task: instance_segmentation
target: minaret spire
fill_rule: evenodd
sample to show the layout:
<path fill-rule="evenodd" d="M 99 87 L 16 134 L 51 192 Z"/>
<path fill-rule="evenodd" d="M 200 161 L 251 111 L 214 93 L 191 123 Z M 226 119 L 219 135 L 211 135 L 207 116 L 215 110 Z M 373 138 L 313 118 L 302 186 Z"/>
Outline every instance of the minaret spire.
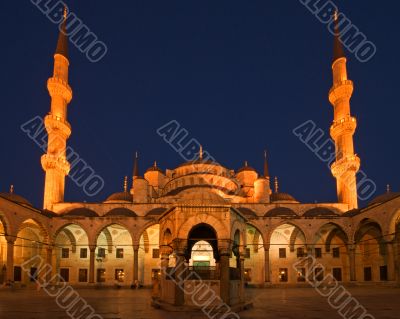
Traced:
<path fill-rule="evenodd" d="M 274 182 L 275 189 L 275 193 L 278 193 L 279 192 L 279 188 L 278 177 L 275 177 Z"/>
<path fill-rule="evenodd" d="M 269 177 L 269 170 L 267 156 L 267 152 L 265 149 L 264 154 L 264 173 L 263 171 L 264 178 L 265 178 L 269 179 L 270 175 Z"/>
<path fill-rule="evenodd" d="M 41 157 L 41 163 L 45 173 L 44 208 L 51 210 L 54 203 L 64 202 L 65 180 L 65 176 L 67 176 L 70 170 L 70 165 L 66 158 L 67 140 L 71 134 L 71 127 L 67 120 L 67 107 L 72 98 L 72 91 L 68 83 L 69 64 L 68 55 L 68 40 L 65 32 L 67 19 L 67 9 L 64 10 L 64 19 L 58 40 L 57 47 L 54 57 L 54 67 L 53 76 L 47 81 L 47 86 L 51 100 L 51 106 L 49 114 L 44 119 L 46 130 L 48 134 L 47 152 Z"/>
<path fill-rule="evenodd" d="M 139 169 L 138 160 L 139 158 L 138 153 L 136 150 L 134 159 L 133 174 L 133 179 L 137 178 L 138 176 L 139 178 Z"/>
<path fill-rule="evenodd" d="M 199 157 L 200 161 L 203 160 L 203 147 L 204 146 L 200 145 L 199 153 Z"/>
<path fill-rule="evenodd" d="M 64 9 L 63 21 L 61 25 L 60 30 L 59 36 L 57 44 L 56 53 L 57 54 L 63 55 L 64 57 L 68 59 L 69 58 L 68 53 L 68 40 L 66 28 L 68 10 L 66 6 Z"/>
<path fill-rule="evenodd" d="M 333 77 L 333 85 L 329 93 L 329 100 L 334 109 L 334 120 L 330 130 L 331 137 L 335 141 L 336 153 L 336 161 L 332 164 L 331 169 L 333 175 L 337 181 L 337 189 L 338 199 L 340 203 L 348 204 L 350 210 L 358 207 L 357 184 L 356 175 L 360 167 L 360 160 L 354 151 L 354 145 L 353 138 L 357 125 L 356 119 L 351 116 L 350 107 L 350 102 L 353 92 L 353 82 L 348 79 L 347 70 L 347 62 L 340 39 L 340 34 L 338 16 L 338 12 L 335 15 L 335 31 L 334 54 L 334 60 L 332 65 Z"/>
<path fill-rule="evenodd" d="M 124 177 L 124 181 L 123 188 L 125 193 L 127 193 L 128 189 L 128 176 L 126 176 Z"/>

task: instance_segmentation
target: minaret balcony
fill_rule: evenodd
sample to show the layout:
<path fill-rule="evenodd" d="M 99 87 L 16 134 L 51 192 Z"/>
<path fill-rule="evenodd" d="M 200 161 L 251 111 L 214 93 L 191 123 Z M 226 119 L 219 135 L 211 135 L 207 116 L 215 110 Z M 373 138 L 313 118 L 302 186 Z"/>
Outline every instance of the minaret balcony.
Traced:
<path fill-rule="evenodd" d="M 55 155 L 51 154 L 44 154 L 41 158 L 41 162 L 42 166 L 45 171 L 52 169 L 58 170 L 64 173 L 64 175 L 68 175 L 70 170 L 70 164 L 66 159 L 64 156 Z"/>
<path fill-rule="evenodd" d="M 347 156 L 337 161 L 332 164 L 331 169 L 333 176 L 338 179 L 343 177 L 348 173 L 356 174 L 359 170 L 361 162 L 359 157 L 357 155 L 353 155 L 351 156 Z"/>
<path fill-rule="evenodd" d="M 56 96 L 60 96 L 65 100 L 68 105 L 72 99 L 72 90 L 70 86 L 66 82 L 61 79 L 56 77 L 53 77 L 48 79 L 47 83 L 47 87 L 50 95 L 52 97 Z"/>
<path fill-rule="evenodd" d="M 340 136 L 349 134 L 353 135 L 356 129 L 357 125 L 357 121 L 355 117 L 348 116 L 337 121 L 334 121 L 330 128 L 330 133 L 331 137 L 335 140 Z"/>
<path fill-rule="evenodd" d="M 53 131 L 57 131 L 61 134 L 63 138 L 67 139 L 70 137 L 72 130 L 71 132 L 71 127 L 69 123 L 63 119 L 59 117 L 52 114 L 48 114 L 45 118 L 44 121 L 47 132 L 50 133 Z"/>
<path fill-rule="evenodd" d="M 334 85 L 331 89 L 329 93 L 329 100 L 332 105 L 336 105 L 338 101 L 345 99 L 346 100 L 350 100 L 351 96 L 352 96 L 354 88 L 353 82 L 350 80 L 346 80 Z"/>

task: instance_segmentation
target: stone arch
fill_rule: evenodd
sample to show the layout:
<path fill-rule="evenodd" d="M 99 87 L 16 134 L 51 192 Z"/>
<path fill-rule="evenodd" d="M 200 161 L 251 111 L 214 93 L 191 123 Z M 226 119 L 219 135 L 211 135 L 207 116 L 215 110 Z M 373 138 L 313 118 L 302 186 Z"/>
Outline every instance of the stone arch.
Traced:
<path fill-rule="evenodd" d="M 95 244 L 97 245 L 98 240 L 101 233 L 104 233 L 105 237 L 106 237 L 108 252 L 112 254 L 113 248 L 113 241 L 112 236 L 108 228 L 113 226 L 115 225 L 123 228 L 128 232 L 131 239 L 132 244 L 134 243 L 134 239 L 132 236 L 128 226 L 123 223 L 117 222 L 111 222 L 105 225 L 104 225 L 100 228 L 99 228 L 95 234 Z"/>
<path fill-rule="evenodd" d="M 76 251 L 77 242 L 75 237 L 71 231 L 67 228 L 64 228 L 62 231 L 68 238 L 71 243 L 72 249 L 72 253 L 75 253 Z"/>
<path fill-rule="evenodd" d="M 133 233 L 131 234 L 133 241 L 135 244 L 139 244 L 140 240 L 140 239 L 145 231 L 149 228 L 155 225 L 159 225 L 159 222 L 154 220 L 151 220 L 143 225 Z"/>
<path fill-rule="evenodd" d="M 272 229 L 271 230 L 269 234 L 269 242 L 271 242 L 271 238 L 274 232 L 279 228 L 285 225 L 288 225 L 294 227 L 294 233 L 296 230 L 295 236 L 292 235 L 294 234 L 291 234 L 289 242 L 290 247 L 291 251 L 295 251 L 294 250 L 293 241 L 295 241 L 298 236 L 301 235 L 304 237 L 304 241 L 306 245 L 309 243 L 309 239 L 302 227 L 296 223 L 292 221 L 282 221 Z"/>
<path fill-rule="evenodd" d="M 218 234 L 216 229 L 212 225 L 205 223 L 200 223 L 192 226 L 188 234 L 187 240 L 186 259 L 189 261 L 193 246 L 199 241 L 205 241 L 209 243 L 213 249 L 214 257 L 217 260 L 219 260 L 219 249 Z"/>
<path fill-rule="evenodd" d="M 247 222 L 247 225 L 254 228 L 257 231 L 254 233 L 258 233 L 260 237 L 261 236 L 264 247 L 265 248 L 269 248 L 269 237 L 264 234 L 260 229 L 260 227 L 253 222 Z M 257 241 L 257 252 L 259 248 L 258 246 L 258 242 L 260 241 Z M 253 237 L 253 243 L 255 239 Z M 246 230 L 247 232 L 247 229 Z"/>
<path fill-rule="evenodd" d="M 11 229 L 12 227 L 8 220 L 7 216 L 5 214 L 1 214 L 0 212 L 0 223 L 2 224 L 4 231 L 4 236 L 12 234 L 12 230 Z"/>
<path fill-rule="evenodd" d="M 397 226 L 399 225 L 400 221 L 400 209 L 395 209 L 395 210 L 391 215 L 391 217 L 388 224 L 386 228 L 383 228 L 382 226 L 382 230 L 385 230 L 385 233 L 388 234 L 389 239 L 391 236 L 392 238 L 396 235 L 397 231 Z"/>
<path fill-rule="evenodd" d="M 162 236 L 161 244 L 164 246 L 168 246 L 171 245 L 172 241 L 172 233 L 170 229 L 168 228 L 166 228 L 163 233 Z"/>
<path fill-rule="evenodd" d="M 148 237 L 147 229 L 145 229 L 142 234 L 143 235 L 144 243 L 144 249 L 145 253 L 148 253 L 150 248 L 149 235 Z"/>
<path fill-rule="evenodd" d="M 231 239 L 226 225 L 222 221 L 211 215 L 201 214 L 201 216 L 197 215 L 191 217 L 182 224 L 178 231 L 177 238 L 182 239 L 187 239 L 190 231 L 193 227 L 199 224 L 207 224 L 211 226 L 216 232 L 218 239 Z"/>
<path fill-rule="evenodd" d="M 325 246 L 325 250 L 326 252 L 330 252 L 331 244 L 334 237 L 336 236 L 342 240 L 346 247 L 347 250 L 350 238 L 349 234 L 344 230 L 342 226 L 341 226 L 336 223 L 330 222 L 324 224 L 319 228 L 314 237 L 313 243 L 314 245 L 317 241 L 322 239 L 325 234 L 326 236 L 324 246 Z"/>
<path fill-rule="evenodd" d="M 73 225 L 78 226 L 83 230 L 85 234 L 88 238 L 90 244 L 89 235 L 89 233 L 86 228 L 85 226 L 78 222 L 74 221 L 75 222 L 70 222 L 62 225 L 55 230 L 53 235 L 52 236 L 52 240 L 54 243 L 59 233 L 63 231 L 63 229 L 68 227 L 69 226 Z"/>
<path fill-rule="evenodd" d="M 44 237 L 43 238 L 43 244 L 49 245 L 50 238 L 48 230 L 43 224 L 36 219 L 34 218 L 27 218 L 21 222 L 18 227 L 17 230 L 16 234 L 17 234 L 22 230 L 27 227 L 29 227 L 28 224 L 32 226 L 30 227 L 35 227 L 40 230 L 39 231 L 40 236 Z"/>
<path fill-rule="evenodd" d="M 365 235 L 369 235 L 378 242 L 379 246 L 379 253 L 381 256 L 386 255 L 386 247 L 383 232 L 380 224 L 374 220 L 372 219 L 366 218 L 361 221 L 358 226 L 354 236 L 354 241 L 356 244 L 360 244 L 362 240 L 362 239 Z"/>

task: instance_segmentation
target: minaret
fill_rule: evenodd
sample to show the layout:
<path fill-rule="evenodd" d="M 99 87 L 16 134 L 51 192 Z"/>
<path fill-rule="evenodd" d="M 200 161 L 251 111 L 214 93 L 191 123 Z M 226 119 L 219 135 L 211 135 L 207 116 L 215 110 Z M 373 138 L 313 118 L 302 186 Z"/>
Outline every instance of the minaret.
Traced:
<path fill-rule="evenodd" d="M 356 175 L 360 167 L 360 159 L 354 152 L 353 136 L 355 132 L 357 124 L 356 119 L 351 116 L 350 107 L 350 102 L 353 92 L 353 82 L 348 80 L 347 71 L 347 60 L 344 53 L 343 47 L 340 41 L 340 34 L 337 12 L 335 18 L 334 58 L 332 66 L 333 74 L 333 86 L 329 93 L 329 100 L 334 108 L 334 120 L 330 130 L 331 136 L 335 142 L 336 154 L 336 161 L 332 164 L 331 169 L 333 175 L 337 181 L 337 189 L 338 199 L 340 203 L 348 204 L 350 209 L 358 208 L 357 189 Z"/>
<path fill-rule="evenodd" d="M 67 9 L 64 10 L 64 19 L 58 40 L 56 51 L 54 57 L 54 68 L 53 77 L 48 79 L 47 86 L 51 100 L 51 110 L 44 120 L 48 138 L 47 153 L 42 156 L 41 163 L 45 173 L 44 204 L 44 209 L 52 209 L 53 204 L 64 201 L 65 178 L 68 174 L 70 169 L 70 165 L 66 158 L 66 142 L 71 134 L 71 127 L 67 120 L 67 107 L 72 98 L 72 91 L 68 84 L 68 70 L 69 66 L 68 53 L 68 39 L 66 35 L 66 27 Z"/>

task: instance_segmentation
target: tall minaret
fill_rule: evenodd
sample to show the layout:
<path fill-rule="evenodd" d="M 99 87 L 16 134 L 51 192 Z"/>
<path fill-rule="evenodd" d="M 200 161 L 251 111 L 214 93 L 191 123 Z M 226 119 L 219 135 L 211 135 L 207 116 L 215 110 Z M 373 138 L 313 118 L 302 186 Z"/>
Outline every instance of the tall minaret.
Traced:
<path fill-rule="evenodd" d="M 64 10 L 64 19 L 58 40 L 57 47 L 54 57 L 54 68 L 53 77 L 48 79 L 47 86 L 51 100 L 51 110 L 44 120 L 48 138 L 47 153 L 42 156 L 41 163 L 45 172 L 44 209 L 51 209 L 54 203 L 64 202 L 65 177 L 69 174 L 70 165 L 66 158 L 66 142 L 71 134 L 71 127 L 67 120 L 67 106 L 70 102 L 72 98 L 72 91 L 68 84 L 68 71 L 69 67 L 68 52 L 68 39 L 66 33 L 66 27 L 67 9 Z"/>
<path fill-rule="evenodd" d="M 331 169 L 333 175 L 337 181 L 337 189 L 338 199 L 340 203 L 348 204 L 350 209 L 358 208 L 357 187 L 356 175 L 360 167 L 360 159 L 354 152 L 353 136 L 355 132 L 357 124 L 356 119 L 351 116 L 350 107 L 350 102 L 353 92 L 353 82 L 348 80 L 347 71 L 347 60 L 340 39 L 338 16 L 336 12 L 335 18 L 334 58 L 332 67 L 333 73 L 333 86 L 329 93 L 329 100 L 334 108 L 334 120 L 330 130 L 331 136 L 335 142 L 336 152 L 336 161 L 332 164 Z"/>

